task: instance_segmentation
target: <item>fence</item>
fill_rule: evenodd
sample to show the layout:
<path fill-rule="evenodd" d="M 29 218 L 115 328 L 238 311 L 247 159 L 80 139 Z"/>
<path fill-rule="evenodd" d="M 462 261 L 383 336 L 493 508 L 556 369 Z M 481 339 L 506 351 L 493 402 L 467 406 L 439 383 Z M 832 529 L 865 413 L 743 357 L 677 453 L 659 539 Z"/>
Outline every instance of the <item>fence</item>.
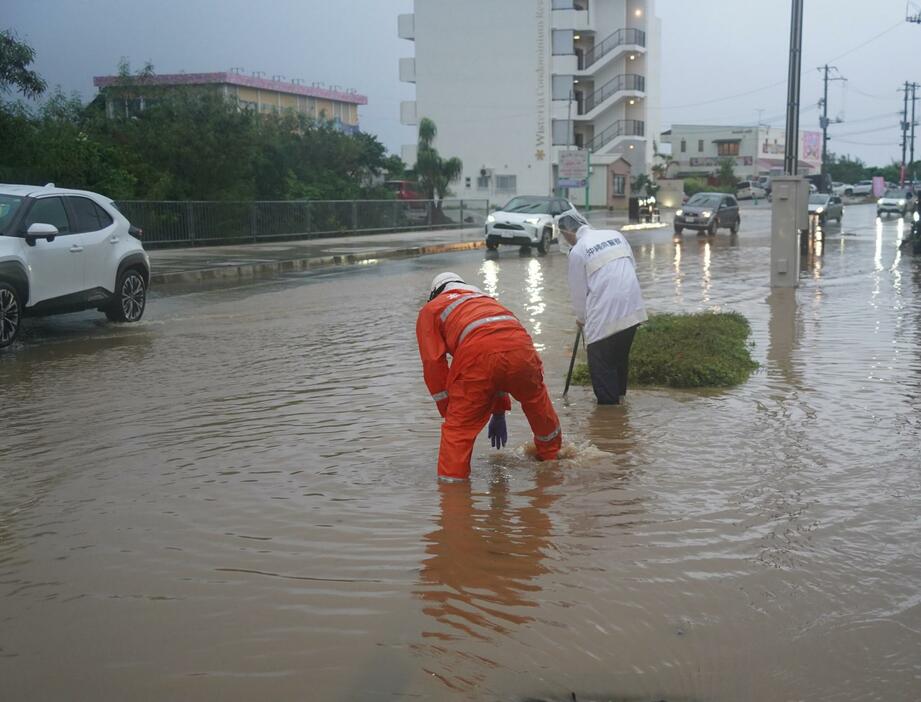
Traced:
<path fill-rule="evenodd" d="M 427 200 L 301 201 L 232 202 L 214 201 L 118 201 L 119 210 L 135 225 L 143 229 L 145 247 L 190 246 L 224 243 L 265 241 L 275 239 L 306 239 L 350 234 L 484 226 L 489 207 L 488 200 L 445 199 L 440 202 Z"/>

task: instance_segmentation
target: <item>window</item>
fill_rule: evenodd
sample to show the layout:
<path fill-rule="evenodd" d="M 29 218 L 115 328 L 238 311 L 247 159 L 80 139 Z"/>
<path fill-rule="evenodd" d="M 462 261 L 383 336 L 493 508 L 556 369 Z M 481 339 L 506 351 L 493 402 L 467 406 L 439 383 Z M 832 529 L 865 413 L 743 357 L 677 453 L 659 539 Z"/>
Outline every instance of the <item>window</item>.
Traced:
<path fill-rule="evenodd" d="M 515 192 L 517 189 L 517 175 L 496 175 L 496 192 Z"/>
<path fill-rule="evenodd" d="M 487 175 L 482 175 L 477 177 L 477 190 L 489 190 L 489 185 L 490 177 Z"/>
<path fill-rule="evenodd" d="M 552 120 L 552 143 L 555 145 L 561 145 L 572 144 L 573 139 L 569 138 L 570 130 L 569 128 L 571 123 L 567 120 Z"/>
<path fill-rule="evenodd" d="M 701 153 L 704 151 L 704 141 L 705 140 L 702 139 L 698 140 L 698 152 Z"/>
<path fill-rule="evenodd" d="M 66 198 L 72 209 L 76 219 L 74 232 L 93 232 L 101 230 L 112 224 L 112 218 L 94 202 L 87 198 L 74 196 Z"/>
<path fill-rule="evenodd" d="M 50 197 L 37 200 L 33 205 L 23 224 L 23 232 L 25 232 L 31 224 L 36 223 L 50 224 L 56 227 L 61 234 L 66 234 L 70 233 L 70 225 L 61 198 L 57 197 Z"/>
<path fill-rule="evenodd" d="M 552 100 L 568 100 L 573 86 L 573 77 L 568 75 L 554 75 L 552 79 Z"/>
<path fill-rule="evenodd" d="M 680 143 L 680 149 L 681 153 L 685 153 L 687 149 L 686 139 L 682 139 Z"/>
<path fill-rule="evenodd" d="M 469 189 L 471 186 L 471 177 L 465 177 L 465 188 Z"/>
<path fill-rule="evenodd" d="M 572 30 L 553 30 L 552 35 L 552 46 L 554 55 L 570 55 L 574 54 L 574 41 L 573 37 L 574 33 Z"/>
<path fill-rule="evenodd" d="M 612 181 L 612 194 L 615 196 L 624 196 L 625 194 L 626 179 L 624 175 L 614 175 Z"/>
<path fill-rule="evenodd" d="M 717 144 L 718 156 L 739 156 L 739 142 L 722 142 Z"/>

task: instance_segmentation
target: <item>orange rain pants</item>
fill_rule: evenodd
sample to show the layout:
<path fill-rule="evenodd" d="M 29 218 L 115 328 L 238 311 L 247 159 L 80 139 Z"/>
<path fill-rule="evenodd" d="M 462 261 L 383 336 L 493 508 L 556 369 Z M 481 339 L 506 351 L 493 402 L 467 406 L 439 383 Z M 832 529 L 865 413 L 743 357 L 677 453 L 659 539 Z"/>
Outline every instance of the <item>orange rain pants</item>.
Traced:
<path fill-rule="evenodd" d="M 448 377 L 449 403 L 442 428 L 438 460 L 438 476 L 464 479 L 469 477 L 471 456 L 475 439 L 489 420 L 495 408 L 497 394 L 507 393 L 520 403 L 532 430 L 538 459 L 551 460 L 556 458 L 562 443 L 560 424 L 543 380 L 542 363 L 528 336 L 524 332 L 526 343 L 517 343 L 511 348 L 498 351 L 492 335 L 470 340 L 453 360 Z"/>

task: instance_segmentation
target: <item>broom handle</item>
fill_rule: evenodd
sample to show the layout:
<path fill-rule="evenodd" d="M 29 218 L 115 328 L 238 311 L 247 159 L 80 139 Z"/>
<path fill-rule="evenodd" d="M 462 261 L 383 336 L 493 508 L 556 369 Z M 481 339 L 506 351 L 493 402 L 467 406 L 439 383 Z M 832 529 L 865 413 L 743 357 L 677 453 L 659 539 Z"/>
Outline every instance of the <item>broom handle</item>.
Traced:
<path fill-rule="evenodd" d="M 577 330 L 574 346 L 564 389 L 563 394 L 564 398 L 567 395 L 570 385 L 574 368 L 574 365 L 582 333 L 582 328 L 580 325 Z"/>

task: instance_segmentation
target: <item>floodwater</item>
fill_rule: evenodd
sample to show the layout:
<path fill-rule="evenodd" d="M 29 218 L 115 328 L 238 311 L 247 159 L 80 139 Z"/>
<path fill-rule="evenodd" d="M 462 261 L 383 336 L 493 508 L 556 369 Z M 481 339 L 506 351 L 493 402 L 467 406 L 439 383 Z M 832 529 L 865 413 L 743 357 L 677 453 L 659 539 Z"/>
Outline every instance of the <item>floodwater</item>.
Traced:
<path fill-rule="evenodd" d="M 525 321 L 544 357 L 548 384 L 559 399 L 575 330 L 568 308 L 565 257 L 526 258 L 509 249 L 491 261 L 476 251 L 306 274 L 228 289 L 158 294 L 140 326 L 112 327 L 90 314 L 32 321 L 22 343 L 0 356 L 0 700 L 663 700 L 674 701 L 917 700 L 921 692 L 921 261 L 899 255 L 897 221 L 874 224 L 872 207 L 852 207 L 804 256 L 802 286 L 794 293 L 769 292 L 767 213 L 745 211 L 741 235 L 674 239 L 668 231 L 630 234 L 651 311 L 738 310 L 752 321 L 755 358 L 764 366 L 746 385 L 715 393 L 632 388 L 625 406 L 598 408 L 585 387 L 556 402 L 574 458 L 538 465 L 524 455 L 529 432 L 518 407 L 510 416 L 508 450 L 494 452 L 483 435 L 477 444 L 470 486 L 440 486 L 434 478 L 439 422 L 421 378 L 413 324 L 433 273 L 451 268 L 497 296 Z"/>

